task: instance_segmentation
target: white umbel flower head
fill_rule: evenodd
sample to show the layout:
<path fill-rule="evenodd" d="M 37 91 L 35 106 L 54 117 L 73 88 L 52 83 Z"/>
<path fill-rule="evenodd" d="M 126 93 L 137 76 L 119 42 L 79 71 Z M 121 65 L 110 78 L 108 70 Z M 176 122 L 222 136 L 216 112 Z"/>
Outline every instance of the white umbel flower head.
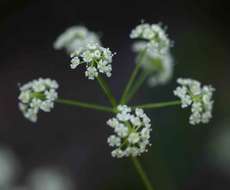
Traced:
<path fill-rule="evenodd" d="M 110 146 L 115 148 L 114 149 L 111 153 L 112 156 L 118 158 L 133 156 L 133 157 L 138 156 L 139 156 L 144 152 L 148 151 L 147 147 L 151 145 L 149 139 L 150 141 L 151 123 L 150 125 L 151 120 L 149 118 L 144 112 L 142 109 L 138 108 L 135 109 L 135 113 L 131 113 L 131 108 L 125 105 L 119 105 L 117 108 L 118 112 L 115 117 L 112 118 L 107 121 L 107 125 L 108 125 L 112 128 L 113 128 L 115 134 L 111 135 L 108 139 L 107 141 Z"/>
<path fill-rule="evenodd" d="M 131 39 L 135 39 L 139 40 L 133 44 L 133 49 L 135 53 L 141 54 L 141 60 L 136 60 L 141 62 L 142 67 L 148 75 L 148 83 L 151 88 L 157 85 L 161 85 L 165 84 L 172 78 L 173 72 L 173 59 L 170 52 L 171 41 L 169 39 L 165 31 L 160 24 L 152 24 L 152 25 L 144 23 L 139 25 L 134 29 L 132 31 L 130 35 Z"/>
<path fill-rule="evenodd" d="M 146 50 L 151 52 L 152 55 L 153 53 L 155 57 L 158 56 L 163 55 L 167 53 L 171 45 L 171 43 L 165 31 L 161 26 L 160 24 L 151 24 L 143 23 L 139 25 L 131 31 L 130 38 L 134 39 L 138 39 L 142 42 L 141 46 L 138 47 Z"/>
<path fill-rule="evenodd" d="M 50 112 L 51 110 L 54 106 L 54 102 L 57 98 L 58 96 L 57 92 L 58 84 L 55 80 L 39 78 L 40 79 L 34 80 L 25 84 L 20 87 L 20 94 L 18 98 L 20 102 L 19 103 L 19 108 L 22 112 L 25 117 L 26 118 L 32 122 L 36 122 L 37 121 L 37 117 L 39 110 L 41 110 L 45 112 Z"/>
<path fill-rule="evenodd" d="M 77 68 L 79 64 L 85 64 L 86 66 L 86 70 L 85 75 L 88 79 L 93 80 L 97 77 L 99 73 L 104 73 L 107 77 L 111 77 L 112 73 L 112 67 L 111 62 L 112 64 L 112 58 L 114 54 L 107 48 L 102 47 L 96 43 L 88 43 L 85 48 L 82 48 L 77 50 L 71 54 L 71 62 L 70 67 L 73 69 Z"/>
<path fill-rule="evenodd" d="M 89 43 L 96 43 L 100 44 L 100 40 L 98 35 L 96 33 L 89 31 L 86 27 L 82 26 L 73 26 L 69 28 L 58 37 L 54 43 L 54 49 L 58 50 L 63 49 L 64 49 L 69 53 L 71 53 L 80 48 L 86 47 L 85 46 Z"/>
<path fill-rule="evenodd" d="M 192 79 L 188 79 L 178 78 L 177 83 L 181 85 L 174 90 L 174 95 L 175 95 L 181 99 L 181 104 L 182 108 L 187 108 L 185 107 L 191 106 L 191 112 L 192 112 L 189 119 L 189 123 L 193 125 L 201 123 L 208 123 L 209 121 L 212 117 L 212 110 L 214 101 L 212 99 L 213 93 L 215 90 L 210 84 L 209 86 L 205 85 L 202 88 L 200 82 L 197 81 Z"/>

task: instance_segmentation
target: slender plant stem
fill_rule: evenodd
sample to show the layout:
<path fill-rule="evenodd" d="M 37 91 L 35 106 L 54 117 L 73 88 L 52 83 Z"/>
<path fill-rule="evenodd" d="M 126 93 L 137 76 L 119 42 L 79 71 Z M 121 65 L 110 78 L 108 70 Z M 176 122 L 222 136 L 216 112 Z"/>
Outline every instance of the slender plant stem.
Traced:
<path fill-rule="evenodd" d="M 140 161 L 135 157 L 131 157 L 132 162 L 135 167 L 135 168 L 137 171 L 139 175 L 142 180 L 144 185 L 146 188 L 146 190 L 154 190 L 154 189 L 150 181 L 141 165 Z"/>
<path fill-rule="evenodd" d="M 59 98 L 55 101 L 58 103 L 68 105 L 75 106 L 88 109 L 92 109 L 105 112 L 110 112 L 114 113 L 115 111 L 114 112 L 113 108 L 108 107 L 95 104 L 93 104 L 82 102 L 76 100 L 72 100 L 62 99 Z"/>
<path fill-rule="evenodd" d="M 110 88 L 109 87 L 105 80 L 98 75 L 97 80 L 101 88 L 107 97 L 113 107 L 117 106 L 116 105 L 116 100 L 113 95 Z"/>
<path fill-rule="evenodd" d="M 149 73 L 148 71 L 143 70 L 133 86 L 130 90 L 129 94 L 127 95 L 126 102 L 128 103 L 133 97 L 138 90 L 146 79 L 148 77 Z"/>
<path fill-rule="evenodd" d="M 132 106 L 132 108 L 137 108 L 150 109 L 161 108 L 171 106 L 180 105 L 181 103 L 181 101 L 179 100 L 175 101 L 163 102 L 155 103 L 151 103 L 139 105 Z"/>
<path fill-rule="evenodd" d="M 142 62 L 143 57 L 145 53 L 145 50 L 143 50 L 139 55 L 137 59 L 137 63 L 133 71 L 127 84 L 121 98 L 120 103 L 121 104 L 125 104 L 126 102 L 127 94 L 128 94 L 131 87 L 132 86 L 136 76 L 138 73 L 140 69 Z"/>

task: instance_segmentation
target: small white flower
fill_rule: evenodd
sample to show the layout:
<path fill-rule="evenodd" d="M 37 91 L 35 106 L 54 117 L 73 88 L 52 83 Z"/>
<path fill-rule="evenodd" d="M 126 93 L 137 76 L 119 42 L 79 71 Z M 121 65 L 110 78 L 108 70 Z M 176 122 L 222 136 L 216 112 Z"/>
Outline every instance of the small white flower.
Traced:
<path fill-rule="evenodd" d="M 93 66 L 89 66 L 86 71 L 85 74 L 86 77 L 88 77 L 88 79 L 93 80 L 95 79 L 96 76 L 97 78 L 98 74 L 97 69 L 94 67 Z"/>
<path fill-rule="evenodd" d="M 94 52 L 94 57 L 99 59 L 101 57 L 102 53 L 101 51 L 97 50 L 95 51 Z"/>
<path fill-rule="evenodd" d="M 107 126 L 108 125 L 113 128 L 114 128 L 120 124 L 118 120 L 115 118 L 111 118 L 113 119 L 109 119 L 107 122 Z"/>
<path fill-rule="evenodd" d="M 72 53 L 71 56 L 71 68 L 74 69 L 79 65 L 81 64 L 85 64 L 86 66 L 86 70 L 85 75 L 88 79 L 93 80 L 98 76 L 99 72 L 104 73 L 107 77 L 111 77 L 112 73 L 112 65 L 111 67 L 112 59 L 113 55 L 111 51 L 107 48 L 102 47 L 95 43 L 90 43 L 85 46 L 85 48 L 79 49 Z"/>
<path fill-rule="evenodd" d="M 111 153 L 112 157 L 120 158 L 125 157 L 134 156 L 138 156 L 147 151 L 147 147 L 150 146 L 150 141 L 149 143 L 151 128 L 151 121 L 147 115 L 146 115 L 142 109 L 138 108 L 135 109 L 135 113 L 131 113 L 131 108 L 125 105 L 119 105 L 118 107 L 117 105 L 118 114 L 117 112 L 116 117 L 112 118 L 107 121 L 107 125 L 108 125 L 114 129 L 114 134 L 109 137 L 108 140 L 109 145 L 115 148 Z"/>
<path fill-rule="evenodd" d="M 130 133 L 130 134 L 128 138 L 128 142 L 132 144 L 136 144 L 140 139 L 139 134 L 135 132 L 134 132 Z"/>
<path fill-rule="evenodd" d="M 131 117 L 130 113 L 122 112 L 117 114 L 117 119 L 120 121 L 128 121 Z"/>
<path fill-rule="evenodd" d="M 143 109 L 137 108 L 135 110 L 136 115 L 139 117 L 143 118 L 144 114 L 145 116 Z"/>
<path fill-rule="evenodd" d="M 181 99 L 181 104 L 182 108 L 187 108 L 185 107 L 191 106 L 191 113 L 192 113 L 189 119 L 189 123 L 193 125 L 201 123 L 208 123 L 209 121 L 212 117 L 213 99 L 212 101 L 213 92 L 216 90 L 211 86 L 206 86 L 206 85 L 202 87 L 201 86 L 200 82 L 190 79 L 186 79 L 178 78 L 177 83 L 181 85 L 174 90 L 174 95 L 175 95 Z"/>
<path fill-rule="evenodd" d="M 73 69 L 77 68 L 78 65 L 80 65 L 80 59 L 77 57 L 73 57 L 75 58 L 71 59 L 71 66 L 70 64 L 71 69 Z"/>
<path fill-rule="evenodd" d="M 84 48 L 88 43 L 96 43 L 100 44 L 100 40 L 98 35 L 96 33 L 89 31 L 86 27 L 80 26 L 73 26 L 69 28 L 63 33 L 58 37 L 54 43 L 54 49 L 61 50 L 59 49 L 64 49 L 69 53 L 71 53 L 75 51 L 80 48 Z"/>
<path fill-rule="evenodd" d="M 38 108 L 29 108 L 24 112 L 23 113 L 25 118 L 26 118 L 32 122 L 36 122 L 37 120 Z"/>
<path fill-rule="evenodd" d="M 125 156 L 124 151 L 121 151 L 123 150 L 116 148 L 118 149 L 116 149 L 111 152 L 112 157 L 123 158 L 121 157 Z"/>
<path fill-rule="evenodd" d="M 46 90 L 45 93 L 46 97 L 49 101 L 53 101 L 57 99 L 58 95 L 55 89 L 48 89 L 50 90 Z"/>
<path fill-rule="evenodd" d="M 112 72 L 112 68 L 111 64 L 107 64 L 107 62 L 105 61 L 101 61 L 103 60 L 99 61 L 98 65 L 97 66 L 98 69 L 100 73 L 105 73 L 107 77 L 111 77 L 112 73 L 110 72 Z"/>
<path fill-rule="evenodd" d="M 40 106 L 40 109 L 45 112 L 50 112 L 51 110 L 54 106 L 54 105 L 53 101 L 49 100 L 46 100 L 42 102 Z"/>
<path fill-rule="evenodd" d="M 130 113 L 131 112 L 131 108 L 126 105 L 118 105 L 117 108 L 119 112 L 124 113 Z"/>
<path fill-rule="evenodd" d="M 126 137 L 127 136 L 129 131 L 128 132 L 128 127 L 127 126 L 123 124 L 120 124 L 116 126 L 114 130 L 116 132 L 119 137 Z"/>
<path fill-rule="evenodd" d="M 84 62 L 88 63 L 92 62 L 92 61 L 94 57 L 94 53 L 91 53 L 91 51 L 87 50 L 82 53 L 82 57 Z"/>
<path fill-rule="evenodd" d="M 116 146 L 120 146 L 121 140 L 120 138 L 114 135 L 111 135 L 108 139 L 108 141 L 109 145 L 113 147 Z"/>
<path fill-rule="evenodd" d="M 30 107 L 33 107 L 36 108 L 34 107 L 39 108 L 41 106 L 42 102 L 40 99 L 32 99 L 31 104 L 30 102 Z"/>
<path fill-rule="evenodd" d="M 182 106 L 181 104 L 182 108 L 185 108 L 192 104 L 192 100 L 191 96 L 187 94 L 187 88 L 184 86 L 181 86 L 177 87 L 174 91 L 174 95 L 178 96 L 181 100 L 182 104 Z"/>
<path fill-rule="evenodd" d="M 50 79 L 46 79 L 40 78 L 39 79 L 29 82 L 20 87 L 20 93 L 18 99 L 20 100 L 19 104 L 19 108 L 22 112 L 25 117 L 26 118 L 32 122 L 36 122 L 37 121 L 37 117 L 39 110 L 41 110 L 45 112 L 50 112 L 51 110 L 54 106 L 54 102 L 57 98 L 58 96 L 57 92 L 58 84 L 56 81 Z"/>
<path fill-rule="evenodd" d="M 41 92 L 45 90 L 46 88 L 46 83 L 44 83 L 43 79 L 38 78 L 40 79 L 34 81 L 32 87 L 32 88 L 34 91 L 35 92 Z"/>
<path fill-rule="evenodd" d="M 142 123 L 140 119 L 137 115 L 137 117 L 133 116 L 131 116 L 130 119 L 131 123 L 135 126 L 139 127 L 143 124 Z"/>
<path fill-rule="evenodd" d="M 150 130 L 147 129 L 149 128 L 143 128 L 141 131 L 141 138 L 144 139 L 149 139 L 150 137 Z"/>
<path fill-rule="evenodd" d="M 28 103 L 29 102 L 31 97 L 30 98 L 31 92 L 29 91 L 22 91 L 22 92 L 19 96 L 19 100 L 20 100 L 24 103 Z"/>

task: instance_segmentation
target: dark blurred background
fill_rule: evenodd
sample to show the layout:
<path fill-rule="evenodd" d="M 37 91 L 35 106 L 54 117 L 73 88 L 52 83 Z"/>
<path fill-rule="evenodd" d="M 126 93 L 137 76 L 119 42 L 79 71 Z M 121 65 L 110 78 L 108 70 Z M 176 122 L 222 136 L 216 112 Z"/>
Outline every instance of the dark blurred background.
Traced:
<path fill-rule="evenodd" d="M 71 71 L 67 66 L 69 58 L 64 51 L 53 51 L 53 43 L 57 36 L 70 26 L 79 24 L 87 26 L 90 30 L 101 32 L 103 44 L 117 52 L 113 65 L 113 76 L 109 81 L 116 96 L 118 98 L 134 66 L 134 55 L 131 50 L 132 41 L 128 38 L 131 29 L 143 19 L 147 22 L 154 23 L 162 22 L 168 26 L 168 34 L 175 44 L 172 50 L 175 61 L 175 71 L 173 80 L 167 85 L 151 89 L 144 85 L 132 103 L 155 102 L 175 99 L 171 92 L 176 86 L 175 81 L 177 77 L 188 77 L 200 80 L 205 84 L 212 84 L 216 89 L 215 98 L 214 117 L 208 125 L 190 126 L 188 122 L 189 111 L 185 111 L 175 107 L 147 112 L 153 120 L 153 131 L 151 151 L 145 154 L 141 160 L 157 190 L 224 190 L 230 189 L 230 132 L 229 128 L 230 124 L 230 87 L 229 42 L 230 38 L 229 11 L 228 1 L 212 0 L 191 0 L 181 1 L 177 0 L 127 1 L 115 1 L 41 0 L 0 0 L 0 130 L 0 147 L 7 147 L 13 151 L 19 160 L 22 169 L 15 184 L 22 187 L 31 171 L 42 166 L 54 166 L 65 170 L 71 175 L 77 190 L 87 190 L 144 189 L 129 160 L 125 159 L 119 160 L 111 158 L 110 153 L 111 149 L 107 145 L 106 140 L 111 131 L 104 123 L 112 115 L 55 104 L 55 108 L 50 114 L 40 113 L 38 123 L 32 124 L 24 118 L 17 107 L 18 83 L 24 83 L 32 79 L 40 77 L 49 77 L 57 80 L 60 84 L 59 93 L 60 97 L 108 104 L 96 83 L 85 79 L 82 71 Z"/>

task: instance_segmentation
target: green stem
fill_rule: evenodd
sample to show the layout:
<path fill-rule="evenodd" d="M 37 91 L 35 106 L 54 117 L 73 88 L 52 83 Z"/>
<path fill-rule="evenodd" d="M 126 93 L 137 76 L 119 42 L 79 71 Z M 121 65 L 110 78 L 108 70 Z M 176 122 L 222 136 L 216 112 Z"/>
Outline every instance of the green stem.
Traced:
<path fill-rule="evenodd" d="M 137 108 L 150 109 L 161 108 L 171 106 L 180 105 L 181 103 L 181 101 L 179 100 L 175 101 L 164 102 L 156 103 L 151 103 L 139 105 L 132 106 L 132 108 Z"/>
<path fill-rule="evenodd" d="M 141 164 L 137 158 L 135 157 L 131 157 L 132 162 L 135 167 L 135 168 L 140 176 L 144 185 L 145 185 L 146 189 L 147 190 L 154 190 L 154 189 L 144 170 L 141 165 Z"/>
<path fill-rule="evenodd" d="M 127 94 L 128 94 L 131 87 L 132 86 L 136 76 L 141 67 L 142 60 L 145 53 L 145 50 L 143 50 L 139 55 L 137 61 L 138 59 L 138 61 L 133 71 L 127 84 L 121 98 L 120 103 L 121 104 L 125 104 L 126 102 Z"/>
<path fill-rule="evenodd" d="M 83 108 L 98 110 L 99 111 L 110 112 L 114 113 L 114 112 L 113 108 L 108 107 L 95 104 L 93 104 L 82 102 L 75 100 L 59 99 L 59 98 L 55 101 L 58 103 L 68 105 L 75 106 Z"/>
<path fill-rule="evenodd" d="M 98 75 L 97 80 L 100 86 L 110 102 L 113 107 L 117 106 L 116 105 L 116 101 L 111 91 L 111 90 L 105 80 Z"/>
<path fill-rule="evenodd" d="M 148 77 L 149 73 L 148 71 L 143 70 L 139 77 L 138 78 L 133 86 L 130 90 L 129 94 L 127 95 L 126 102 L 129 102 L 133 97 L 138 90 L 146 79 Z"/>

